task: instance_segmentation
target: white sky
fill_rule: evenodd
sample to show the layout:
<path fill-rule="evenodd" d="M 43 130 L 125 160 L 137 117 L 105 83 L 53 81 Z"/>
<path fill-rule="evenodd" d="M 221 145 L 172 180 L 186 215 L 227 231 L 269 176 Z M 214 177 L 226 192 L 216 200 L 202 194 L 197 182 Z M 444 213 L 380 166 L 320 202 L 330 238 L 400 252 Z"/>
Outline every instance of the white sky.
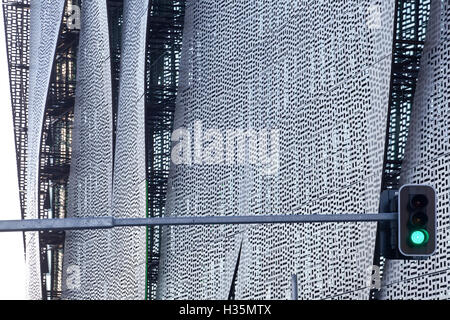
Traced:
<path fill-rule="evenodd" d="M 12 115 L 10 99 L 8 71 L 6 52 L 6 47 L 4 36 L 3 11 L 0 11 L 0 106 L 0 205 L 0 220 L 20 219 L 20 209 L 15 152 Z M 25 267 L 23 249 L 23 238 L 21 233 L 0 233 L 0 300 L 9 299 L 26 299 L 25 286 Z"/>

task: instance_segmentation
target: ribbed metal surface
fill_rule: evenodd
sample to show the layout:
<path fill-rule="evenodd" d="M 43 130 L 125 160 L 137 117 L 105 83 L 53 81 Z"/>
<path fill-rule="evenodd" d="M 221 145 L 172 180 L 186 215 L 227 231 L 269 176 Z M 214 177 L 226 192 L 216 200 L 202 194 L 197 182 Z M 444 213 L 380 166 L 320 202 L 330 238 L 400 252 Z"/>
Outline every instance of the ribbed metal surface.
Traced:
<path fill-rule="evenodd" d="M 173 216 L 194 215 L 229 215 L 341 212 L 377 212 L 381 181 L 391 62 L 394 1 L 348 1 L 344 2 L 288 1 L 244 1 L 220 3 L 206 0 L 187 2 L 175 128 L 185 128 L 191 138 L 184 151 L 190 152 L 191 164 L 171 164 L 166 213 Z M 243 241 L 235 289 L 235 298 L 290 298 L 291 274 L 298 274 L 299 298 L 368 298 L 376 225 L 371 223 L 353 224 L 320 224 L 277 226 L 222 226 L 163 228 L 158 298 L 226 298 L 229 293 L 241 241 Z M 278 158 L 267 164 L 264 155 L 264 139 L 254 143 L 255 134 L 279 130 Z M 204 145 L 195 144 L 195 121 L 201 122 Z M 227 132 L 241 129 L 246 133 L 234 144 L 227 136 Z M 221 157 L 228 142 L 240 161 Z M 212 153 L 207 160 L 195 157 L 200 153 Z M 266 137 L 267 147 L 277 140 Z M 380 16 L 372 21 L 372 12 Z M 181 146 L 176 138 L 172 144 Z"/>

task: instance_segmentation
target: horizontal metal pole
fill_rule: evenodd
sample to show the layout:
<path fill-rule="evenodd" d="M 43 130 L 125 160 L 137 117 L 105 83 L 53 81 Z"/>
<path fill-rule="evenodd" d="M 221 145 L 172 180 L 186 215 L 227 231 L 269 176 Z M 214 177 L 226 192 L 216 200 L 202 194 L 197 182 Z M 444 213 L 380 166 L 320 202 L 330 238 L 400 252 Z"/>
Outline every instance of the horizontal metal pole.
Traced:
<path fill-rule="evenodd" d="M 81 230 L 86 229 L 99 229 L 112 228 L 114 225 L 114 217 L 92 217 L 90 218 L 75 218 L 53 219 L 35 219 L 13 220 L 0 220 L 0 232 L 15 231 L 35 231 L 58 230 L 72 230 L 77 229 Z"/>
<path fill-rule="evenodd" d="M 0 220 L 0 232 L 27 231 L 66 230 L 103 229 L 116 227 L 135 226 L 205 225 L 230 224 L 262 224 L 285 223 L 319 223 L 342 222 L 366 222 L 389 221 L 397 220 L 398 213 L 379 213 L 377 214 L 324 214 L 302 215 L 263 215 L 241 216 L 213 216 L 181 217 L 141 218 L 90 217 L 86 218 L 46 219 L 6 220 Z"/>

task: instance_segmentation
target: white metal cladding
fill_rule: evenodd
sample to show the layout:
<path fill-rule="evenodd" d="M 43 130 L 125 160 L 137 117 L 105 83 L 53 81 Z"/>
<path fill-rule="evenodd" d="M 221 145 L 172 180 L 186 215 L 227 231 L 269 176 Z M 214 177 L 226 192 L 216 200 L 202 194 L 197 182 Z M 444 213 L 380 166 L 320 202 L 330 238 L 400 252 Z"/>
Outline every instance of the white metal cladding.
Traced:
<path fill-rule="evenodd" d="M 191 151 L 191 164 L 171 164 L 166 211 L 168 215 L 282 214 L 295 213 L 309 214 L 351 212 L 377 212 L 381 182 L 389 88 L 394 10 L 394 1 L 279 1 L 256 1 L 218 2 L 214 0 L 187 1 L 175 129 L 185 127 L 190 134 L 184 146 Z M 267 298 L 282 299 L 290 297 L 290 275 L 297 272 L 299 281 L 299 298 L 368 298 L 376 225 L 372 223 L 352 223 L 348 224 L 333 224 L 184 227 L 164 227 L 158 293 L 158 298 L 227 298 L 241 240 L 243 245 L 236 287 L 236 298 Z M 246 131 L 233 147 L 233 152 L 245 145 L 244 151 L 238 154 L 242 162 L 198 163 L 199 152 L 209 152 L 220 157 L 227 140 L 227 131 L 239 129 Z M 279 129 L 279 158 L 266 165 L 260 152 L 264 145 L 278 139 L 253 141 L 255 133 Z M 194 126 L 195 121 L 202 126 L 204 143 L 200 149 L 195 141 Z"/>
<path fill-rule="evenodd" d="M 119 101 L 116 140 L 113 191 L 113 207 L 114 217 L 146 217 L 146 189 L 145 124 L 145 100 L 144 95 L 145 75 L 146 30 L 147 22 L 148 0 L 140 0 L 136 1 L 125 1 L 123 15 L 124 16 Z M 139 227 L 114 228 L 113 245 L 114 252 L 113 271 L 114 276 L 111 296 L 115 299 L 145 299 L 146 247 L 146 228 Z"/>
<path fill-rule="evenodd" d="M 90 0 L 82 2 L 80 34 L 77 67 L 77 82 L 74 115 L 73 148 L 68 189 L 68 217 L 105 216 L 111 216 L 113 152 L 112 143 L 113 131 L 110 53 L 107 9 L 106 0 Z M 113 278 L 112 269 L 113 260 L 112 235 L 112 230 L 97 230 L 93 231 L 74 231 L 66 232 L 63 275 L 63 298 L 76 299 L 104 299 L 109 298 L 108 289 Z"/>
<path fill-rule="evenodd" d="M 28 140 L 27 185 L 27 204 L 26 219 L 34 219 L 38 218 L 39 205 L 38 199 L 39 185 L 39 160 L 44 114 L 50 78 L 54 57 L 64 6 L 64 1 L 58 1 L 56 4 L 52 2 L 39 0 L 32 0 L 30 10 L 30 63 L 29 94 L 28 127 Z M 28 272 L 27 278 L 28 282 L 28 294 L 30 299 L 40 299 L 42 296 L 39 251 L 39 237 L 37 232 L 26 233 L 26 260 Z"/>
<path fill-rule="evenodd" d="M 415 94 L 408 139 L 402 168 L 401 183 L 422 183 L 429 184 L 435 187 L 438 195 L 437 211 L 438 217 L 437 221 L 438 229 L 437 250 L 435 255 L 425 261 L 387 261 L 384 276 L 382 283 L 381 298 L 392 299 L 450 299 L 449 282 L 450 277 L 449 266 L 450 235 L 449 220 L 449 205 L 450 183 L 448 173 L 450 169 L 450 142 L 449 138 L 450 116 L 449 110 L 450 88 L 450 55 L 449 51 L 450 25 L 450 3 L 446 1 L 432 1 L 430 16 L 425 44 L 421 62 L 420 72 Z"/>

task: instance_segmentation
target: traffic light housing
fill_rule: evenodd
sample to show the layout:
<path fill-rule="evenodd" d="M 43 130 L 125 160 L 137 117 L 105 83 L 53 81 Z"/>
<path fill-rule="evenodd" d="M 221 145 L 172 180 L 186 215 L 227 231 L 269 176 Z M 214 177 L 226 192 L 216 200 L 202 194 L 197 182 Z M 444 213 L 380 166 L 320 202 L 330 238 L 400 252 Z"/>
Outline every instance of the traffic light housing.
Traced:
<path fill-rule="evenodd" d="M 398 196 L 398 249 L 402 255 L 412 257 L 427 257 L 432 255 L 436 249 L 436 236 L 437 232 L 436 217 L 436 193 L 433 187 L 426 185 L 405 185 L 400 188 Z"/>

